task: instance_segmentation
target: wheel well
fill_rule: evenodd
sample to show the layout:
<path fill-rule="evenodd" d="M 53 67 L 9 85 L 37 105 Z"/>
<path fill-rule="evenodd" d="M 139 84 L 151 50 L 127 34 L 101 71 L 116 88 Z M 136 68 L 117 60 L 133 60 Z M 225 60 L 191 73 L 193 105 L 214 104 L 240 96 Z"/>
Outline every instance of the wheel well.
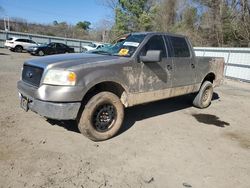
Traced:
<path fill-rule="evenodd" d="M 84 105 L 87 104 L 87 103 L 95 94 L 106 91 L 113 93 L 119 97 L 120 98 L 121 98 L 125 90 L 120 84 L 113 82 L 104 82 L 97 84 L 90 89 L 88 91 L 83 98 L 82 102 Z"/>
<path fill-rule="evenodd" d="M 213 73 L 209 73 L 204 79 L 202 83 L 204 83 L 206 81 L 210 81 L 212 84 L 215 79 L 215 74 Z"/>
<path fill-rule="evenodd" d="M 23 47 L 22 45 L 21 45 L 16 45 L 15 48 L 18 47 L 24 48 Z"/>

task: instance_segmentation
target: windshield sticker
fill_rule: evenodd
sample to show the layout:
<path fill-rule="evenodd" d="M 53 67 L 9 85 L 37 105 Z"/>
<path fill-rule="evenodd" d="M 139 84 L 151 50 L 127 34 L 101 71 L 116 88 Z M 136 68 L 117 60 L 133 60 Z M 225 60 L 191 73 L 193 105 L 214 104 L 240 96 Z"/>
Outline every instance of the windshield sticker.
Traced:
<path fill-rule="evenodd" d="M 126 42 L 122 45 L 127 46 L 138 47 L 140 43 L 134 42 Z"/>
<path fill-rule="evenodd" d="M 127 49 L 122 49 L 119 51 L 119 55 L 124 56 L 128 55 L 129 50 Z"/>

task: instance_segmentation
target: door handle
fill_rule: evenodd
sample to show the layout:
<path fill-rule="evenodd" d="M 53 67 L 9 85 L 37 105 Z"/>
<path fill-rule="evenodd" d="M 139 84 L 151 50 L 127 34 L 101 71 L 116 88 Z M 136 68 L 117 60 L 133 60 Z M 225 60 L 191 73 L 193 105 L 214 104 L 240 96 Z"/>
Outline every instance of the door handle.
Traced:
<path fill-rule="evenodd" d="M 195 66 L 192 62 L 191 66 L 194 70 Z"/>
<path fill-rule="evenodd" d="M 167 69 L 170 70 L 172 70 L 172 66 L 171 65 L 167 65 Z"/>

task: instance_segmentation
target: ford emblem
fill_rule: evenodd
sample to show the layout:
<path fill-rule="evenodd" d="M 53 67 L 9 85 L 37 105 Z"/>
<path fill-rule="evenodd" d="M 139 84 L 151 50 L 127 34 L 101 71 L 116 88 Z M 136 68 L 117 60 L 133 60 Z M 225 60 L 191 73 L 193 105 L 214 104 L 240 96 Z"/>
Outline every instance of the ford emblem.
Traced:
<path fill-rule="evenodd" d="M 27 72 L 26 75 L 28 78 L 32 78 L 33 75 L 32 72 Z"/>

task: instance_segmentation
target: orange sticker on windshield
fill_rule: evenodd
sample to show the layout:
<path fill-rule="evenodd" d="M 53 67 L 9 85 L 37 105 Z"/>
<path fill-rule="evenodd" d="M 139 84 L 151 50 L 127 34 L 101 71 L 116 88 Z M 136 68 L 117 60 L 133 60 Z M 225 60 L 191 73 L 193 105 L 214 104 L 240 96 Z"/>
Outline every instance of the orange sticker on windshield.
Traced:
<path fill-rule="evenodd" d="M 122 49 L 119 51 L 119 55 L 123 56 L 128 55 L 129 50 L 127 49 Z"/>

